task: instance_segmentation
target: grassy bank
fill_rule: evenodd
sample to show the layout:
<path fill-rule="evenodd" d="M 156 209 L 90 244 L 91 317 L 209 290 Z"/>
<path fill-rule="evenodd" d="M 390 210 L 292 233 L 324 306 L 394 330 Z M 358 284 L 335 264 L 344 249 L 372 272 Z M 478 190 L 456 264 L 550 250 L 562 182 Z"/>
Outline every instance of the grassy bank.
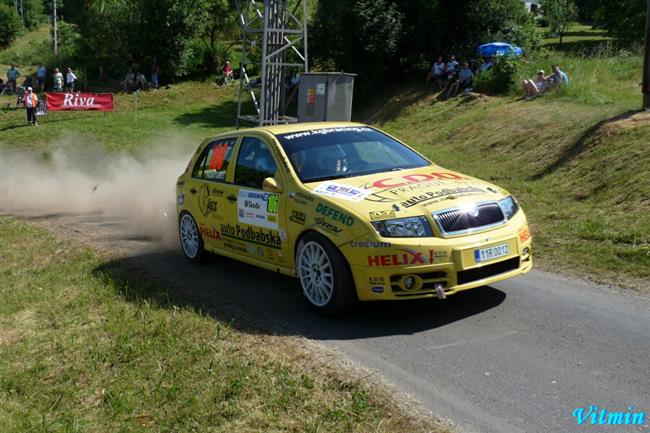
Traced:
<path fill-rule="evenodd" d="M 493 181 L 507 188 L 519 198 L 531 221 L 538 264 L 549 271 L 561 270 L 600 281 L 650 290 L 647 283 L 650 273 L 650 180 L 645 174 L 650 163 L 650 115 L 631 112 L 641 105 L 638 79 L 641 63 L 640 57 L 623 53 L 616 56 L 581 56 L 557 53 L 550 53 L 530 61 L 527 67 L 531 70 L 557 62 L 564 66 L 572 80 L 570 87 L 528 102 L 516 97 L 462 97 L 442 102 L 423 91 L 412 91 L 388 102 L 372 117 L 376 123 L 415 146 L 440 164 Z"/>
<path fill-rule="evenodd" d="M 309 356 L 297 349 L 297 343 L 285 339 L 242 330 L 232 323 L 228 324 L 186 307 L 172 292 L 117 265 L 106 268 L 106 259 L 72 242 L 56 240 L 44 230 L 6 218 L 0 218 L 0 369 L 0 423 L 2 433 L 37 432 L 191 432 L 299 431 L 304 432 L 414 432 L 424 430 L 399 414 L 379 397 L 360 383 L 319 370 Z"/>

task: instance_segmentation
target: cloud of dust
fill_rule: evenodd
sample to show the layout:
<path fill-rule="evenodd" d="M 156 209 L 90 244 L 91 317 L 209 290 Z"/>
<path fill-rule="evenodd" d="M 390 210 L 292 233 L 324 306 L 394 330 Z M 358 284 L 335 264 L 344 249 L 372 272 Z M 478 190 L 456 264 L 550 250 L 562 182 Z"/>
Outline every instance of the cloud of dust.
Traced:
<path fill-rule="evenodd" d="M 146 146 L 137 155 L 109 153 L 99 146 L 89 147 L 85 144 L 66 142 L 53 143 L 48 157 L 16 151 L 0 150 L 0 212 L 12 214 L 42 216 L 54 214 L 100 214 L 108 220 L 117 220 L 128 228 L 131 234 L 166 241 L 176 240 L 175 187 L 177 177 L 183 172 L 197 143 L 170 142 L 168 137 L 163 140 L 164 145 Z"/>

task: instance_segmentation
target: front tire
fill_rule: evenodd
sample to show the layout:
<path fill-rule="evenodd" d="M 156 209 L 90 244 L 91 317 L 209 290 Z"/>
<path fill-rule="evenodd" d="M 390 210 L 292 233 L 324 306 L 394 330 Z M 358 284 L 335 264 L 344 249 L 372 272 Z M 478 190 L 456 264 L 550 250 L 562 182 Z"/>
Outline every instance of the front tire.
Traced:
<path fill-rule="evenodd" d="M 179 236 L 182 249 L 186 258 L 191 261 L 197 263 L 204 263 L 206 260 L 207 254 L 204 248 L 203 240 L 200 234 L 195 220 L 188 212 L 184 211 L 180 214 L 179 221 Z"/>
<path fill-rule="evenodd" d="M 304 298 L 313 309 L 324 315 L 336 315 L 352 310 L 358 302 L 355 285 L 347 262 L 339 250 L 326 238 L 316 233 L 308 233 L 300 241 L 296 255 L 296 271 L 302 290 Z"/>

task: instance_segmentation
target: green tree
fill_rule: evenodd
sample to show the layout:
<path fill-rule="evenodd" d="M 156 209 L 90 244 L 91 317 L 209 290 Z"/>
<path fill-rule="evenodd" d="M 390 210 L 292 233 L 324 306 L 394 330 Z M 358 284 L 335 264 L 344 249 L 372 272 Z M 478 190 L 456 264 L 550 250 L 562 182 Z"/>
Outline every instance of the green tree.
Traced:
<path fill-rule="evenodd" d="M 22 26 L 21 21 L 14 8 L 4 4 L 0 4 L 0 48 L 4 48 L 10 45 L 15 40 L 19 33 Z"/>
<path fill-rule="evenodd" d="M 120 76 L 130 67 L 138 68 L 146 73 L 153 58 L 157 59 L 162 77 L 173 78 L 185 76 L 191 72 L 189 68 L 194 62 L 195 51 L 191 42 L 201 34 L 207 15 L 208 0 L 158 0 L 154 3 L 147 0 L 66 0 L 64 10 L 66 21 L 76 24 L 79 30 L 80 58 L 90 70 L 101 64 L 109 75 Z"/>
<path fill-rule="evenodd" d="M 394 66 L 402 25 L 402 16 L 395 3 L 384 0 L 329 0 L 319 2 L 310 27 L 310 54 L 320 69 L 341 70 L 357 73 L 358 77 L 355 87 L 355 95 L 363 101 L 380 83 L 386 79 Z"/>
<path fill-rule="evenodd" d="M 645 0 L 608 0 L 600 2 L 600 6 L 595 13 L 595 18 L 598 24 L 606 29 L 623 44 L 628 44 L 643 43 L 645 32 L 645 19 L 647 4 Z"/>
<path fill-rule="evenodd" d="M 543 15 L 548 20 L 551 34 L 555 35 L 559 35 L 559 46 L 562 46 L 563 37 L 571 24 L 571 22 L 577 18 L 577 8 L 573 0 L 542 0 L 541 6 Z"/>
<path fill-rule="evenodd" d="M 216 69 L 217 65 L 224 63 L 230 56 L 230 50 L 235 44 L 239 42 L 240 34 L 240 29 L 237 20 L 236 6 L 233 0 L 208 0 L 207 18 L 201 35 L 207 49 L 205 53 L 204 65 L 207 69 L 212 71 Z"/>

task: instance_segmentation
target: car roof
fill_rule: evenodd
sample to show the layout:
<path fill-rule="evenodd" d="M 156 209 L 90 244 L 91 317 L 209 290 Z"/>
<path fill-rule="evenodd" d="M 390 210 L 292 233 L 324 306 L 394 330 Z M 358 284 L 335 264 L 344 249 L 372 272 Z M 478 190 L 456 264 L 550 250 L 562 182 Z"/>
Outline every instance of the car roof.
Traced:
<path fill-rule="evenodd" d="M 274 135 L 279 135 L 289 133 L 299 132 L 318 129 L 344 127 L 351 127 L 368 126 L 364 124 L 353 122 L 307 122 L 305 123 L 298 123 L 275 125 L 265 126 L 247 129 L 238 131 L 239 134 L 244 134 L 250 132 L 261 131 L 265 131 Z"/>

